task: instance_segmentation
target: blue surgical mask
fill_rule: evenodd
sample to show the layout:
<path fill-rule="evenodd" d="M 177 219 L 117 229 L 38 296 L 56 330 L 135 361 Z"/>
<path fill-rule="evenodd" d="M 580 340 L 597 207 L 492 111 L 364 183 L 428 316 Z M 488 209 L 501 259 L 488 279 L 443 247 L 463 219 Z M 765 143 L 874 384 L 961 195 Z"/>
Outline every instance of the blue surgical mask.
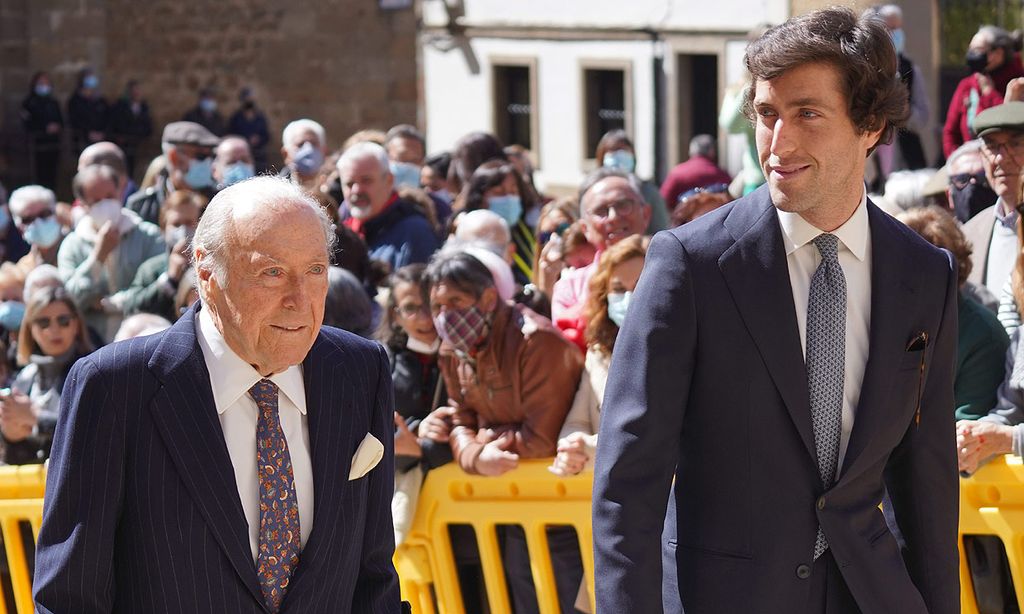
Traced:
<path fill-rule="evenodd" d="M 634 154 L 626 150 L 615 150 L 605 153 L 601 164 L 606 168 L 622 170 L 628 173 L 633 173 L 635 169 L 635 158 Z"/>
<path fill-rule="evenodd" d="M 193 189 L 198 190 L 208 188 L 214 184 L 212 173 L 212 165 L 213 161 L 212 157 L 208 157 L 202 160 L 191 159 L 184 180 Z"/>
<path fill-rule="evenodd" d="M 403 187 L 420 188 L 420 167 L 414 164 L 394 161 L 389 161 L 389 167 L 390 171 L 394 178 L 394 185 L 396 189 Z"/>
<path fill-rule="evenodd" d="M 99 80 L 97 76 L 93 75 L 87 75 L 83 80 L 83 87 L 89 89 L 97 89 L 99 86 Z"/>
<path fill-rule="evenodd" d="M 17 331 L 20 329 L 26 308 L 23 302 L 16 301 L 3 301 L 0 305 L 0 326 L 9 331 Z"/>
<path fill-rule="evenodd" d="M 61 225 L 54 214 L 47 218 L 38 218 L 29 225 L 22 236 L 30 244 L 43 249 L 51 247 L 61 238 Z"/>
<path fill-rule="evenodd" d="M 900 27 L 891 31 L 890 34 L 891 38 L 897 53 L 900 54 L 904 53 L 905 41 L 905 33 Z"/>
<path fill-rule="evenodd" d="M 11 221 L 10 214 L 6 206 L 0 206 L 0 233 L 4 233 L 9 228 Z"/>
<path fill-rule="evenodd" d="M 632 295 L 632 290 L 620 293 L 609 293 L 607 296 L 608 316 L 619 328 L 623 325 L 627 311 Z"/>
<path fill-rule="evenodd" d="M 295 169 L 300 175 L 309 176 L 313 175 L 322 167 L 324 160 L 324 156 L 321 150 L 310 142 L 305 142 L 298 150 L 293 158 L 293 164 Z"/>
<path fill-rule="evenodd" d="M 431 192 L 431 195 L 443 201 L 447 204 L 451 204 L 453 201 L 453 197 L 451 193 L 448 189 L 443 189 Z"/>
<path fill-rule="evenodd" d="M 207 113 L 212 113 L 216 111 L 217 105 L 216 100 L 208 98 L 204 98 L 199 101 L 199 106 L 201 110 Z"/>
<path fill-rule="evenodd" d="M 253 165 L 240 161 L 229 165 L 224 168 L 222 179 L 223 179 L 223 188 L 247 179 L 253 177 L 255 173 Z"/>
<path fill-rule="evenodd" d="M 44 97 L 49 96 L 52 91 L 52 87 L 47 84 L 37 84 L 34 88 L 34 93 L 38 96 Z"/>
<path fill-rule="evenodd" d="M 487 199 L 488 208 L 494 213 L 500 216 L 506 222 L 510 229 L 515 227 L 519 220 L 523 212 L 520 195 L 505 195 L 503 196 L 494 196 Z"/>

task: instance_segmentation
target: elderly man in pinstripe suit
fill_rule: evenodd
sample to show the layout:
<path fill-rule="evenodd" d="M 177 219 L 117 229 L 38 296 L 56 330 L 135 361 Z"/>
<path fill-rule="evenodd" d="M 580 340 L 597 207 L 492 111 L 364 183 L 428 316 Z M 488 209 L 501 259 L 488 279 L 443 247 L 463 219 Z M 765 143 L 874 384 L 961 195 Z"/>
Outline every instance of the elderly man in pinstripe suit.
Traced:
<path fill-rule="evenodd" d="M 166 332 L 109 346 L 78 362 L 69 374 L 56 430 L 37 555 L 35 598 L 39 612 L 400 613 L 401 607 L 392 556 L 392 396 L 387 357 L 380 346 L 336 329 L 322 328 L 332 230 L 329 219 L 312 199 L 285 181 L 259 177 L 228 188 L 213 198 L 197 230 L 192 250 L 202 299 Z"/>

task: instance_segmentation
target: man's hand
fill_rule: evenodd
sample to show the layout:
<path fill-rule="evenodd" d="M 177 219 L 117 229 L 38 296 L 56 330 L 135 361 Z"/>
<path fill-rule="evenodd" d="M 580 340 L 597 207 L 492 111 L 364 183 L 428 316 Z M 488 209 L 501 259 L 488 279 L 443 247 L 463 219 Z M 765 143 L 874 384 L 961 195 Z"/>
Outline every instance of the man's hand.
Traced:
<path fill-rule="evenodd" d="M 37 422 L 37 418 L 28 395 L 21 393 L 15 392 L 0 398 L 0 430 L 3 434 L 4 438 L 11 442 L 20 442 L 30 435 Z"/>
<path fill-rule="evenodd" d="M 555 283 L 559 278 L 565 266 L 563 259 L 562 246 L 560 241 L 550 241 L 542 248 L 539 259 L 539 265 L 537 285 L 546 296 L 550 297 Z"/>
<path fill-rule="evenodd" d="M 101 262 L 105 262 L 110 253 L 118 246 L 121 238 L 119 229 L 112 221 L 107 221 L 100 229 L 98 233 L 98 238 L 94 249 L 94 253 L 97 261 Z"/>
<path fill-rule="evenodd" d="M 473 465 L 479 474 L 494 477 L 499 476 L 517 467 L 519 458 L 517 454 L 507 451 L 514 441 L 512 434 L 507 432 L 485 445 Z"/>
<path fill-rule="evenodd" d="M 189 259 L 187 255 L 190 242 L 188 238 L 183 238 L 174 245 L 169 255 L 168 268 L 168 277 L 175 283 L 179 283 L 189 266 Z"/>
<path fill-rule="evenodd" d="M 1019 77 L 1010 80 L 1007 85 L 1004 100 L 1004 102 L 1019 101 L 1024 101 L 1024 78 Z"/>
<path fill-rule="evenodd" d="M 962 420 L 957 423 L 957 449 L 960 472 L 974 473 L 982 462 L 994 455 L 1011 453 L 1014 427 L 986 421 L 974 421 Z"/>
<path fill-rule="evenodd" d="M 451 418 L 456 412 L 455 407 L 443 406 L 436 409 L 420 422 L 418 429 L 418 433 L 420 437 L 441 443 L 448 443 L 451 430 Z"/>
<path fill-rule="evenodd" d="M 416 435 L 412 433 L 407 424 L 406 420 L 396 411 L 394 414 L 394 421 L 397 431 L 394 436 L 394 451 L 395 455 L 411 456 L 417 458 L 422 456 L 422 450 Z"/>
<path fill-rule="evenodd" d="M 590 459 L 586 447 L 585 439 L 586 435 L 581 432 L 575 432 L 559 440 L 557 447 L 557 453 L 553 463 L 548 469 L 553 473 L 563 477 L 580 473 Z"/>

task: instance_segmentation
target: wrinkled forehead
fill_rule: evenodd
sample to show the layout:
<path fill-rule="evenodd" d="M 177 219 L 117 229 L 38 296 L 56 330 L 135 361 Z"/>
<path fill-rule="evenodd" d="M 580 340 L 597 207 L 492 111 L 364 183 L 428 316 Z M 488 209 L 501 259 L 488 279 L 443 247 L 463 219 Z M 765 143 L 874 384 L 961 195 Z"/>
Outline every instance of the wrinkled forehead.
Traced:
<path fill-rule="evenodd" d="M 317 147 L 321 147 L 322 144 L 317 133 L 313 129 L 306 128 L 306 129 L 298 131 L 294 136 L 288 146 L 297 149 L 308 142 Z"/>
<path fill-rule="evenodd" d="M 642 196 L 634 191 L 627 180 L 621 177 L 608 177 L 596 183 L 583 197 L 583 205 L 588 208 L 623 201 L 630 201 L 643 204 Z"/>

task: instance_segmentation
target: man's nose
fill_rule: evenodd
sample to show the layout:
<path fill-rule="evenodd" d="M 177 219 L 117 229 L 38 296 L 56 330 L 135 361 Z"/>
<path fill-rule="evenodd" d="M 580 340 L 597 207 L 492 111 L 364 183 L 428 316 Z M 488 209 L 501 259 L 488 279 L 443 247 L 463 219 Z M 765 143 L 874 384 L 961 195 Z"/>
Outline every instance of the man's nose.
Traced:
<path fill-rule="evenodd" d="M 788 123 L 779 118 L 775 122 L 772 128 L 771 154 L 780 155 L 793 151 L 793 138 Z"/>

